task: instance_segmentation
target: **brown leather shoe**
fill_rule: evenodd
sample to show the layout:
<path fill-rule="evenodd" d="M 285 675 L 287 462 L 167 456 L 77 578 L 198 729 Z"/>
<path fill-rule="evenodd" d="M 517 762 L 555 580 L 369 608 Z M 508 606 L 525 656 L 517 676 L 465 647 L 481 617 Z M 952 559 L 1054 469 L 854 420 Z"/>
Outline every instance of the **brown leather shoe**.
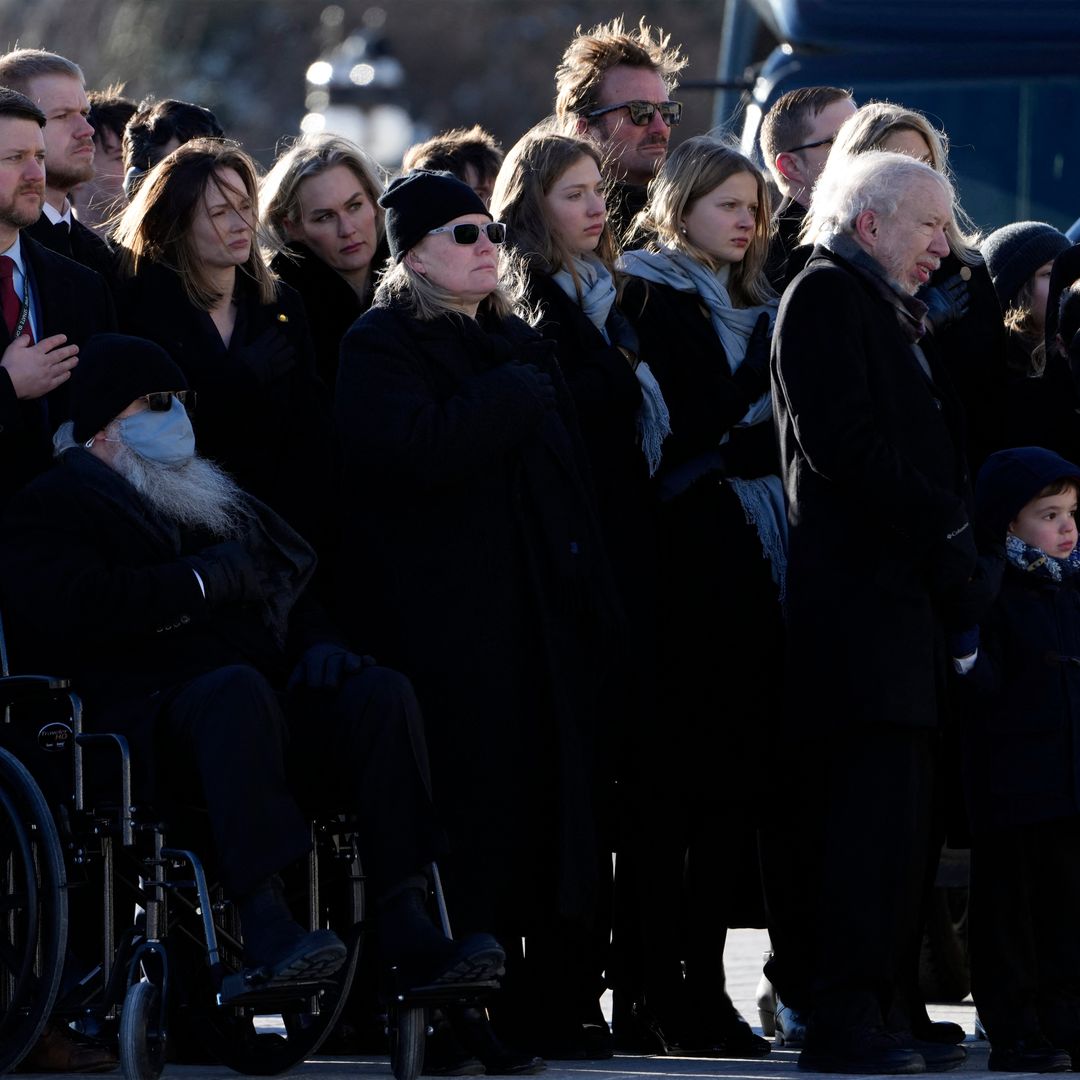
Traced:
<path fill-rule="evenodd" d="M 20 1064 L 17 1071 L 34 1073 L 49 1072 L 73 1072 L 92 1073 L 110 1071 L 118 1066 L 117 1056 L 112 1050 L 103 1044 L 80 1034 L 67 1027 L 50 1021 L 46 1026 L 37 1042 Z"/>

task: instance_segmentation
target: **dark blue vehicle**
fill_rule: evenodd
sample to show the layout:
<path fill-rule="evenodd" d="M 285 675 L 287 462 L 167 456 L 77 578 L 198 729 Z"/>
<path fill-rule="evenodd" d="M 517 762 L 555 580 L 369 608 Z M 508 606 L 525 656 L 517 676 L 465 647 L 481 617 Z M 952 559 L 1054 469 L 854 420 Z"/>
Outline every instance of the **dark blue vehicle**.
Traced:
<path fill-rule="evenodd" d="M 923 111 L 950 136 L 950 162 L 965 210 L 984 232 L 1016 220 L 1041 219 L 1065 230 L 1080 214 L 1080 4 L 1070 0 L 729 0 L 717 81 L 748 86 L 742 96 L 732 90 L 718 96 L 715 123 L 740 130 L 744 151 L 756 153 L 757 132 L 762 114 L 780 95 L 799 86 L 830 85 L 852 88 L 857 103 L 883 98 Z"/>

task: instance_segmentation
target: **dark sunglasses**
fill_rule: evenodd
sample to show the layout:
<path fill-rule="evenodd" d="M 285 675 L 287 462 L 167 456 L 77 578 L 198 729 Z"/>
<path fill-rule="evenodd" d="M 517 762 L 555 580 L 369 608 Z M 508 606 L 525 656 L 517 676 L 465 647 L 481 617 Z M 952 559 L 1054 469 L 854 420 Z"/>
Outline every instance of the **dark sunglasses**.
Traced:
<path fill-rule="evenodd" d="M 829 146 L 835 142 L 837 136 L 835 134 L 830 137 L 791 148 L 783 152 L 790 153 L 794 153 L 803 150 L 816 148 L 824 146 Z"/>
<path fill-rule="evenodd" d="M 429 230 L 428 235 L 451 232 L 455 243 L 462 245 L 472 245 L 478 241 L 482 227 L 488 239 L 493 244 L 498 245 L 504 242 L 506 234 L 506 224 L 499 222 L 490 222 L 482 226 L 472 223 L 463 223 L 451 226 L 444 226 Z"/>
<path fill-rule="evenodd" d="M 154 392 L 142 396 L 141 400 L 146 402 L 150 411 L 163 412 L 169 411 L 174 398 L 181 403 L 189 414 L 194 411 L 196 402 L 196 392 L 189 390 Z"/>
<path fill-rule="evenodd" d="M 584 114 L 587 120 L 624 107 L 628 110 L 631 122 L 637 126 L 644 126 L 650 122 L 658 110 L 667 127 L 673 127 L 680 123 L 683 105 L 679 102 L 671 101 L 659 103 L 637 100 L 631 100 L 598 108 Z"/>

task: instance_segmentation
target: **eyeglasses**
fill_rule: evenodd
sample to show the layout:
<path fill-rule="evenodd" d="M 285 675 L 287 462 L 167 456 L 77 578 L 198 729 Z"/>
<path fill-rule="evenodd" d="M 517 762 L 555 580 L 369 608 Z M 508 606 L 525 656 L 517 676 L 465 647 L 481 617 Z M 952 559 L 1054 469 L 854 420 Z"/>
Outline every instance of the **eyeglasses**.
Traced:
<path fill-rule="evenodd" d="M 835 141 L 837 136 L 835 134 L 830 137 L 791 148 L 784 152 L 789 153 L 793 153 L 804 150 L 816 148 L 824 146 L 831 146 Z"/>
<path fill-rule="evenodd" d="M 194 411 L 196 402 L 196 392 L 191 390 L 152 392 L 142 396 L 141 400 L 146 401 L 149 411 L 165 412 L 170 410 L 174 399 L 181 403 L 189 414 Z"/>
<path fill-rule="evenodd" d="M 477 243 L 482 227 L 492 245 L 498 245 L 504 242 L 506 234 L 506 224 L 499 222 L 490 222 L 482 226 L 472 223 L 462 223 L 451 226 L 444 226 L 429 230 L 428 235 L 433 235 L 448 232 L 452 233 L 455 243 L 462 245 L 471 245 Z"/>
<path fill-rule="evenodd" d="M 606 106 L 592 110 L 584 114 L 585 118 L 590 119 L 623 108 L 628 110 L 631 122 L 637 126 L 644 126 L 650 123 L 655 113 L 659 112 L 662 119 L 669 128 L 680 124 L 683 105 L 679 102 L 669 101 L 660 103 L 638 100 L 632 100 Z"/>

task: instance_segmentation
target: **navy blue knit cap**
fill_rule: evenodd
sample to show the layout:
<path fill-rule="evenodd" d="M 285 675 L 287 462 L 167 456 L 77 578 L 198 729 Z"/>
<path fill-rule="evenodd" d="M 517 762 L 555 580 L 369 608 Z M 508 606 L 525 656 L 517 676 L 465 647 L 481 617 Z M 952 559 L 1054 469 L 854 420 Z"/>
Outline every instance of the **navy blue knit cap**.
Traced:
<path fill-rule="evenodd" d="M 491 218 L 489 210 L 473 189 L 447 171 L 415 170 L 392 181 L 377 201 L 386 211 L 385 220 L 386 236 L 391 256 L 396 263 L 432 229 L 440 227 L 459 217 L 471 214 L 482 214 Z"/>
<path fill-rule="evenodd" d="M 1010 224 L 996 230 L 983 240 L 980 249 L 989 271 L 1002 308 L 1007 308 L 1015 299 L 1023 287 L 1044 264 L 1054 261 L 1060 254 L 1071 246 L 1066 236 L 1048 223 L 1032 221 L 1024 221 Z"/>
<path fill-rule="evenodd" d="M 1075 480 L 1080 486 L 1080 467 L 1050 450 L 1039 447 L 1021 447 L 997 452 L 989 456 L 978 474 L 975 491 L 976 518 L 989 536 L 999 542 L 1003 541 L 1009 525 L 1015 520 L 1021 509 L 1042 490 L 1056 481 L 1068 478 Z"/>

